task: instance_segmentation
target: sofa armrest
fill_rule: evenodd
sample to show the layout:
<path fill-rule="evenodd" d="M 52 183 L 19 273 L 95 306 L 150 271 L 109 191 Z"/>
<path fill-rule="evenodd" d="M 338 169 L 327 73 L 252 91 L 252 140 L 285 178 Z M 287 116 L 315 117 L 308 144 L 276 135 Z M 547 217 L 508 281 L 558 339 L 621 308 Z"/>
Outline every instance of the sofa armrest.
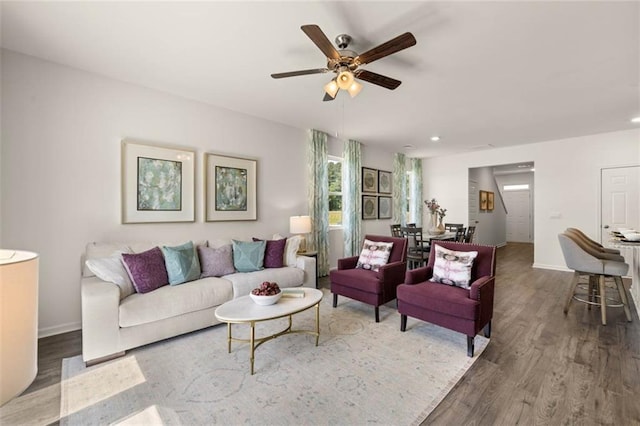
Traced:
<path fill-rule="evenodd" d="M 339 259 L 338 260 L 338 270 L 349 269 L 353 269 L 356 267 L 359 256 L 352 256 L 354 257 L 350 257 Z"/>
<path fill-rule="evenodd" d="M 411 270 L 406 271 L 404 282 L 406 284 L 415 284 L 423 282 L 429 280 L 433 275 L 433 269 L 429 266 L 425 266 L 427 267 L 422 267 Z"/>
<path fill-rule="evenodd" d="M 394 262 L 383 265 L 379 268 L 378 272 L 378 276 L 384 284 L 400 284 L 403 282 L 407 265 L 407 262 Z"/>
<path fill-rule="evenodd" d="M 120 352 L 119 345 L 119 317 L 120 291 L 117 285 L 103 281 L 96 277 L 81 278 L 82 337 L 83 358 L 85 362 L 102 358 Z"/>
<path fill-rule="evenodd" d="M 316 288 L 316 277 L 317 271 L 316 258 L 305 256 L 297 256 L 296 261 L 296 267 L 304 271 L 304 280 L 302 284 L 303 287 L 307 287 Z"/>

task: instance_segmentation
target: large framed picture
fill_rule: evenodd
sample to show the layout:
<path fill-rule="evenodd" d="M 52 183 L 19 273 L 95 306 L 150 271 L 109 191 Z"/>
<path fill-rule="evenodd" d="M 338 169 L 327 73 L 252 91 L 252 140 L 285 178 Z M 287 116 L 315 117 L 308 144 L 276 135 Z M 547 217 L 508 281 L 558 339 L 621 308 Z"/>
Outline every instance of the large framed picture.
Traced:
<path fill-rule="evenodd" d="M 373 219 L 377 219 L 377 203 L 378 199 L 377 196 L 363 195 L 362 198 L 362 220 Z"/>
<path fill-rule="evenodd" d="M 151 145 L 129 140 L 123 140 L 121 144 L 121 153 L 122 157 L 121 166 L 122 177 L 121 188 L 121 220 L 123 224 L 140 223 L 195 222 L 195 152 L 175 147 Z"/>
<path fill-rule="evenodd" d="M 378 196 L 378 219 L 392 219 L 392 197 L 382 196 Z"/>
<path fill-rule="evenodd" d="M 205 158 L 205 218 L 206 222 L 217 221 L 234 221 L 257 220 L 256 180 L 257 160 L 206 153 Z"/>
<path fill-rule="evenodd" d="M 378 193 L 383 194 L 392 194 L 392 173 L 387 171 L 378 170 Z"/>
<path fill-rule="evenodd" d="M 362 193 L 376 193 L 377 191 L 378 174 L 376 169 L 373 169 L 362 167 Z"/>

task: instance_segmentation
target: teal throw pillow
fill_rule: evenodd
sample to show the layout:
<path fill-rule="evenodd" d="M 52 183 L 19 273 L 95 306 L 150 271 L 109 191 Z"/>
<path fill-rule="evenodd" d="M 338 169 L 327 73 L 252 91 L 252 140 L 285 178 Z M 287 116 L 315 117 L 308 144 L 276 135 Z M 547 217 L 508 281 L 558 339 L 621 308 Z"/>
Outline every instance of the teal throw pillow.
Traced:
<path fill-rule="evenodd" d="M 264 256 L 266 245 L 266 241 L 248 242 L 233 240 L 233 257 L 235 269 L 239 272 L 251 272 L 261 270 L 263 269 Z"/>
<path fill-rule="evenodd" d="M 176 285 L 195 280 L 200 278 L 201 270 L 199 261 L 193 243 L 190 241 L 186 243 L 175 247 L 162 246 L 162 251 L 164 258 L 170 285 Z"/>

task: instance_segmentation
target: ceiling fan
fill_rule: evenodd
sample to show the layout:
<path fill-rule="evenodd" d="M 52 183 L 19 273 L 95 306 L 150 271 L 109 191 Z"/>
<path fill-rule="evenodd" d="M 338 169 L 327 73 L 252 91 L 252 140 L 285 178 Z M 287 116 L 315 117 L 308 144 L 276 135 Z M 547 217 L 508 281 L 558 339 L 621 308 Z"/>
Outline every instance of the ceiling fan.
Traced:
<path fill-rule="evenodd" d="M 320 28 L 316 25 L 302 25 L 301 29 L 327 57 L 327 63 L 326 68 L 319 68 L 271 74 L 272 78 L 276 79 L 297 76 L 332 72 L 337 75 L 325 86 L 324 102 L 334 100 L 340 89 L 348 91 L 353 98 L 361 91 L 362 87 L 355 79 L 359 79 L 392 90 L 396 89 L 400 85 L 401 81 L 379 74 L 358 68 L 362 65 L 370 63 L 412 46 L 416 45 L 416 38 L 409 32 L 402 34 L 359 55 L 355 52 L 347 49 L 352 39 L 349 35 L 345 34 L 338 35 L 335 40 L 336 44 L 340 50 L 335 48 Z"/>

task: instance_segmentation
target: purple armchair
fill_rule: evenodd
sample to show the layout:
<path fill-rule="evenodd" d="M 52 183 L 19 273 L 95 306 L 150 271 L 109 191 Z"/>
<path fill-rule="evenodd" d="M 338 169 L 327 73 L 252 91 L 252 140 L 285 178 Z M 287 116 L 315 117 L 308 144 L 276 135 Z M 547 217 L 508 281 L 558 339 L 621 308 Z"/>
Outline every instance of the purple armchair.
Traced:
<path fill-rule="evenodd" d="M 398 310 L 401 315 L 401 331 L 405 332 L 408 316 L 432 323 L 467 335 L 467 353 L 469 357 L 473 357 L 475 336 L 483 327 L 485 338 L 490 336 L 493 311 L 495 278 L 496 250 L 495 246 L 488 246 L 465 243 L 442 241 L 434 241 L 427 266 L 422 268 L 407 271 L 404 284 L 399 285 L 397 289 Z M 474 261 L 471 271 L 471 285 L 469 289 L 428 281 L 432 277 L 435 260 L 435 244 L 454 251 L 477 251 L 478 255 Z"/>
<path fill-rule="evenodd" d="M 406 270 L 407 246 L 407 240 L 402 238 L 374 235 L 366 235 L 365 239 L 378 242 L 393 242 L 388 262 L 376 272 L 356 267 L 359 256 L 355 256 L 338 260 L 338 269 L 330 272 L 331 291 L 333 295 L 333 308 L 337 307 L 338 294 L 375 306 L 375 321 L 379 323 L 379 306 L 396 298 L 396 287 L 403 282 Z"/>

